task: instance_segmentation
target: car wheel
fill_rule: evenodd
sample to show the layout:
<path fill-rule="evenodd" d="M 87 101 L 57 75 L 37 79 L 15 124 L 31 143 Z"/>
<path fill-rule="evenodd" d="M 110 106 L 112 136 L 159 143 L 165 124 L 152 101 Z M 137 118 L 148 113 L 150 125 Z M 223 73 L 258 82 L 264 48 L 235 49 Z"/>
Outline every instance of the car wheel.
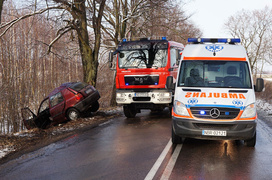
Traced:
<path fill-rule="evenodd" d="M 74 108 L 69 108 L 71 109 L 68 109 L 67 113 L 66 113 L 68 121 L 69 120 L 75 120 L 79 118 L 80 116 L 80 114 L 78 110 Z"/>
<path fill-rule="evenodd" d="M 174 129 L 173 131 L 173 126 L 172 129 L 172 143 L 175 144 L 181 144 L 183 142 L 182 137 L 179 136 L 175 134 Z"/>
<path fill-rule="evenodd" d="M 255 147 L 256 141 L 256 131 L 255 134 L 251 139 L 247 140 L 244 141 L 247 146 L 250 147 Z"/>
<path fill-rule="evenodd" d="M 134 118 L 136 116 L 137 112 L 134 106 L 130 105 L 124 105 L 123 107 L 123 111 L 126 117 L 129 118 Z"/>
<path fill-rule="evenodd" d="M 99 102 L 97 101 L 94 103 L 93 103 L 90 109 L 91 112 L 95 112 L 98 111 L 99 107 Z"/>

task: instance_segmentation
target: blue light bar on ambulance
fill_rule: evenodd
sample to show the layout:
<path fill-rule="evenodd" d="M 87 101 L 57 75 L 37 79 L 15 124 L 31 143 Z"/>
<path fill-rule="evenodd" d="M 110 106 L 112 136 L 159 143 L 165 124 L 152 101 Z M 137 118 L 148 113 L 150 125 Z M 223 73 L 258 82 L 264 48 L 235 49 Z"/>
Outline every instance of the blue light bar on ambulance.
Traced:
<path fill-rule="evenodd" d="M 211 38 L 188 38 L 188 43 L 233 43 L 231 44 L 235 43 L 239 43 L 241 42 L 239 38 L 217 38 L 219 39 Z"/>
<path fill-rule="evenodd" d="M 167 38 L 166 37 L 162 37 L 162 40 L 167 40 Z"/>

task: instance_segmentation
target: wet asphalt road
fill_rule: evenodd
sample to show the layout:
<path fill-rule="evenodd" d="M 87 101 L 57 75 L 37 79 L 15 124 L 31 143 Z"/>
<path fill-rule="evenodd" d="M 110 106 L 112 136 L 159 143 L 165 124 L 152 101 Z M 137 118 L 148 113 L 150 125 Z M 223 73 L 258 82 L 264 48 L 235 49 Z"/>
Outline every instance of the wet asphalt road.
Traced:
<path fill-rule="evenodd" d="M 31 153 L 25 155 L 0 166 L 0 179 L 88 179 L 152 179 L 191 179 L 272 179 L 272 128 L 267 125 L 265 121 L 259 120 L 257 128 L 257 143 L 254 149 L 244 146 L 243 142 L 238 141 L 212 141 L 188 139 L 181 145 L 174 146 L 170 143 L 171 133 L 171 119 L 166 111 L 155 114 L 145 111 L 143 113 L 137 114 L 136 118 L 129 120 L 124 117 L 117 118 L 96 128 L 81 134 L 76 134 L 62 141 L 50 145 Z M 271 122 L 271 116 L 259 115 L 260 119 L 266 119 Z"/>

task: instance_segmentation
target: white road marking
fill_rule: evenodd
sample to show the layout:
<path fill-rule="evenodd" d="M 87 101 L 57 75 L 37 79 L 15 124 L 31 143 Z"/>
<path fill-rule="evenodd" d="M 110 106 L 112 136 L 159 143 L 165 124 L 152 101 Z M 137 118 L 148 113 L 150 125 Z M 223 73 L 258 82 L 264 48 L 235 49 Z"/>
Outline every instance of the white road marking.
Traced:
<path fill-rule="evenodd" d="M 145 180 L 152 180 L 157 172 L 159 168 L 164 160 L 172 145 L 171 139 L 170 139 L 167 144 L 166 146 L 153 166 L 145 178 Z M 178 144 L 175 149 L 174 153 L 172 154 L 170 159 L 165 169 L 161 178 L 161 180 L 168 180 L 171 174 L 177 159 L 182 148 L 182 144 Z"/>
<path fill-rule="evenodd" d="M 165 169 L 161 178 L 161 180 L 168 180 L 171 174 L 177 159 L 182 148 L 182 144 L 178 144 L 175 149 L 175 150 L 170 159 Z"/>
<path fill-rule="evenodd" d="M 164 149 L 155 163 L 145 178 L 145 180 L 152 180 L 154 177 L 156 173 L 161 165 L 161 164 L 165 158 L 172 145 L 171 138 L 168 143 Z"/>

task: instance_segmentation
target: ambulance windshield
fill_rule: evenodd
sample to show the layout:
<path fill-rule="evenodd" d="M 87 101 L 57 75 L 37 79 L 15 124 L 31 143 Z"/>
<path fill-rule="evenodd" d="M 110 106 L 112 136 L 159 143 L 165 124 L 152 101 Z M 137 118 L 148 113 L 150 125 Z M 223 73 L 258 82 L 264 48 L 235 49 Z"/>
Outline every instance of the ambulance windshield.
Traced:
<path fill-rule="evenodd" d="M 251 82 L 251 78 L 247 62 L 243 61 L 212 61 L 202 60 L 204 61 L 199 60 L 195 61 L 191 60 L 189 61 L 182 61 L 179 76 L 178 86 L 183 87 L 210 87 L 233 88 L 252 88 Z"/>

